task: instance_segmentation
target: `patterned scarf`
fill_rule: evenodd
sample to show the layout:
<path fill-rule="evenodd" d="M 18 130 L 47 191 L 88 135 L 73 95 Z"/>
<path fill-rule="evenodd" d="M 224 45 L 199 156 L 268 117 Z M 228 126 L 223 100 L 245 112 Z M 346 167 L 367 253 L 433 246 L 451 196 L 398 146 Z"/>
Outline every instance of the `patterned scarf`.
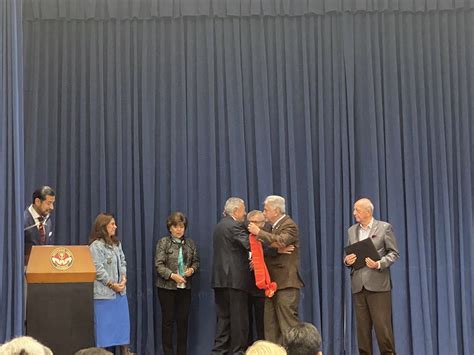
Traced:
<path fill-rule="evenodd" d="M 182 276 L 184 276 L 185 272 L 184 267 L 183 252 L 183 248 L 182 248 L 184 240 L 178 238 L 172 237 L 172 241 L 177 244 L 179 244 L 178 259 L 178 274 Z"/>

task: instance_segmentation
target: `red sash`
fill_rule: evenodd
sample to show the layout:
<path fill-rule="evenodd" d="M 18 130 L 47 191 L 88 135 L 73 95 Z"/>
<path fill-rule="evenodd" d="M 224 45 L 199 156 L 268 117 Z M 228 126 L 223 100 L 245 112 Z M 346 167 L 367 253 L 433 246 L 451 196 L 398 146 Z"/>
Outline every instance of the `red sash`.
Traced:
<path fill-rule="evenodd" d="M 277 286 L 276 282 L 271 282 L 270 276 L 264 260 L 264 255 L 262 245 L 262 243 L 256 239 L 256 237 L 251 233 L 249 237 L 250 244 L 250 248 L 252 255 L 253 266 L 255 278 L 256 286 L 260 289 L 265 290 L 265 297 L 272 297 L 277 290 Z"/>

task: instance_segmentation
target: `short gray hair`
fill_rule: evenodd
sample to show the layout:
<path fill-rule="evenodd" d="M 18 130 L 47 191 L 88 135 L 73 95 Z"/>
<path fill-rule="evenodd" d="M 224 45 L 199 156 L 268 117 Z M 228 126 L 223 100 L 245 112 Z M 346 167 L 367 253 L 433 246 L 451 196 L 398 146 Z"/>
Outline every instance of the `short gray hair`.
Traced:
<path fill-rule="evenodd" d="M 363 207 L 369 210 L 372 215 L 374 211 L 374 206 L 370 199 L 366 198 L 362 198 L 357 201 L 363 205 Z"/>
<path fill-rule="evenodd" d="M 240 198 L 235 197 L 231 197 L 227 199 L 227 200 L 224 207 L 224 213 L 229 216 L 233 216 L 234 210 L 242 205 L 245 205 L 245 202 Z"/>
<path fill-rule="evenodd" d="M 247 219 L 249 220 L 253 218 L 254 216 L 261 215 L 263 216 L 263 212 L 259 210 L 253 210 L 247 213 Z"/>
<path fill-rule="evenodd" d="M 74 355 L 113 355 L 113 353 L 106 350 L 102 348 L 92 347 L 90 348 L 88 348 L 77 351 Z"/>
<path fill-rule="evenodd" d="M 47 347 L 43 345 L 33 338 L 28 336 L 22 336 L 13 339 L 6 343 L 0 346 L 0 354 L 14 354 L 37 355 L 53 355 L 52 351 Z"/>
<path fill-rule="evenodd" d="M 255 342 L 247 349 L 247 350 L 245 354 L 248 355 L 285 355 L 287 354 L 284 348 L 276 344 L 263 340 L 259 340 Z"/>
<path fill-rule="evenodd" d="M 371 213 L 372 215 L 374 211 L 374 206 L 372 202 L 369 200 L 368 207 Z"/>
<path fill-rule="evenodd" d="M 285 214 L 286 212 L 285 199 L 282 197 L 278 195 L 269 195 L 271 196 L 267 196 L 264 202 L 266 204 L 270 205 L 271 208 L 278 208 L 282 214 Z"/>

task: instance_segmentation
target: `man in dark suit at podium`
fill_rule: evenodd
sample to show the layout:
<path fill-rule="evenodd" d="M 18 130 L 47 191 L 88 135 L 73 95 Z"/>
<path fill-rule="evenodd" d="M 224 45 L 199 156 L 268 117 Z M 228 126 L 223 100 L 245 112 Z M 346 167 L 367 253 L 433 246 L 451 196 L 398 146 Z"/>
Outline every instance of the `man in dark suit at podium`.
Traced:
<path fill-rule="evenodd" d="M 42 186 L 34 191 L 32 197 L 32 204 L 24 210 L 24 241 L 25 247 L 24 251 L 25 259 L 25 265 L 27 265 L 30 253 L 33 245 L 44 245 L 53 244 L 53 225 L 49 215 L 54 211 L 55 196 L 55 192 L 50 186 Z"/>

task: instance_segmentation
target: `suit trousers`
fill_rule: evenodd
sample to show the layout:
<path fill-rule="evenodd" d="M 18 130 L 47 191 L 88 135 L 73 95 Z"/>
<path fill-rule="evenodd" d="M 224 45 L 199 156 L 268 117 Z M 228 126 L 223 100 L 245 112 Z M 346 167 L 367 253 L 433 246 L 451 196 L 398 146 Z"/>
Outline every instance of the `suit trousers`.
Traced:
<path fill-rule="evenodd" d="M 215 340 L 212 354 L 244 354 L 247 347 L 248 335 L 249 330 L 248 293 L 244 291 L 230 288 L 214 288 L 215 297 L 217 320 Z"/>
<path fill-rule="evenodd" d="M 191 301 L 191 289 L 184 289 L 170 290 L 162 288 L 158 288 L 158 295 L 161 307 L 162 319 L 162 344 L 164 355 L 173 355 L 173 333 L 174 323 L 176 320 L 177 330 L 177 350 L 176 354 L 181 355 L 185 355 L 187 351 L 187 341 L 188 323 Z"/>
<path fill-rule="evenodd" d="M 372 327 L 374 327 L 380 352 L 382 355 L 391 354 L 395 354 L 395 347 L 392 324 L 391 291 L 377 292 L 370 291 L 363 288 L 360 292 L 353 294 L 354 304 L 356 316 L 358 345 L 360 354 L 364 354 L 372 355 Z"/>
<path fill-rule="evenodd" d="M 256 340 L 265 340 L 264 327 L 264 316 L 265 296 L 249 295 L 248 301 L 249 311 L 249 335 L 248 346 L 252 345 Z M 255 332 L 253 331 L 255 327 Z"/>
<path fill-rule="evenodd" d="M 285 288 L 287 289 L 278 290 L 272 298 L 266 298 L 265 303 L 264 316 L 265 340 L 282 345 L 283 343 L 283 337 L 288 329 L 299 324 L 298 310 L 300 295 L 300 290 L 297 288 Z"/>

